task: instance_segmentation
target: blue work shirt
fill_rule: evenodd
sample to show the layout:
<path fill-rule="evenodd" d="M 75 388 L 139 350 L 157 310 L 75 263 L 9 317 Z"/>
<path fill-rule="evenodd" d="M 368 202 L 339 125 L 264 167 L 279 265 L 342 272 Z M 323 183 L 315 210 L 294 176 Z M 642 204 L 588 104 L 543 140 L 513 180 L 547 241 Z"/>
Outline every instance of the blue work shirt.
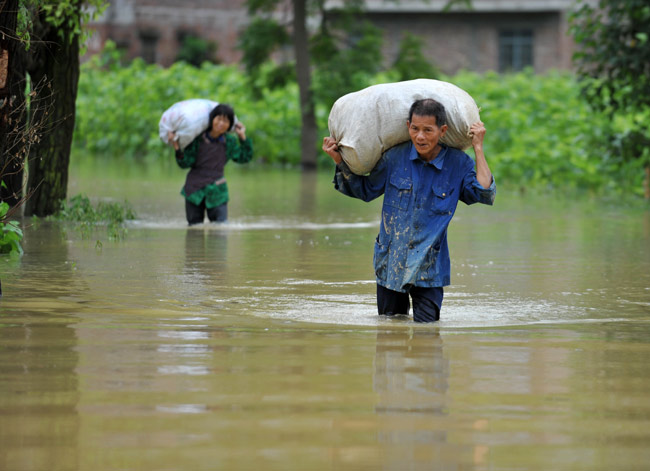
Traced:
<path fill-rule="evenodd" d="M 334 180 L 335 188 L 343 194 L 366 201 L 370 201 L 384 194 L 380 231 L 375 244 L 374 263 L 377 284 L 395 291 L 406 292 L 413 286 L 424 287 L 442 287 L 450 284 L 450 263 L 447 239 L 447 228 L 455 212 L 459 199 L 468 205 L 478 202 L 492 206 L 496 192 L 494 179 L 488 189 L 483 188 L 477 180 L 474 161 L 469 155 L 457 149 L 441 145 L 442 149 L 433 161 L 427 162 L 421 159 L 412 143 L 409 141 L 387 150 L 370 174 L 363 176 L 355 175 L 344 162 L 338 165 Z"/>

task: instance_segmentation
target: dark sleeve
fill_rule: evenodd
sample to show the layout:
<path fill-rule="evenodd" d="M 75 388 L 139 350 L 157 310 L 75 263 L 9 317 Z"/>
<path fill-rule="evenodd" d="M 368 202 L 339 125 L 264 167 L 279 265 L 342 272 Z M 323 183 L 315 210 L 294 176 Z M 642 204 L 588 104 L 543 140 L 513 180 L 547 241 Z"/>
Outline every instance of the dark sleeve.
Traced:
<path fill-rule="evenodd" d="M 226 134 L 226 150 L 227 158 L 241 164 L 251 162 L 253 155 L 253 147 L 251 139 L 247 138 L 242 141 L 236 135 Z"/>

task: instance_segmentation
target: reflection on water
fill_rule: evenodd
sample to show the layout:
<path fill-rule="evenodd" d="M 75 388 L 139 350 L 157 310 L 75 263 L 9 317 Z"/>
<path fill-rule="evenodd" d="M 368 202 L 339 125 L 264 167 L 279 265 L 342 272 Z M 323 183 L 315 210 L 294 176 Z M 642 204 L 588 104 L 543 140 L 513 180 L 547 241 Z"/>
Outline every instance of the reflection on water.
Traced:
<path fill-rule="evenodd" d="M 442 469 L 446 460 L 444 452 L 448 432 L 441 419 L 448 415 L 446 394 L 449 387 L 449 362 L 444 356 L 442 339 L 438 331 L 424 331 L 412 330 L 408 332 L 378 330 L 375 361 L 374 389 L 377 393 L 376 412 L 381 421 L 391 425 L 387 429 L 378 431 L 378 442 L 391 450 L 382 461 L 383 469 L 394 470 L 409 462 L 409 469 L 430 469 L 433 462 L 441 465 L 437 469 Z M 460 464 L 462 460 L 458 456 L 454 463 Z M 403 423 L 405 427 L 394 427 L 399 423 Z"/>
<path fill-rule="evenodd" d="M 188 230 L 206 230 L 210 232 L 217 233 L 253 230 L 282 230 L 291 229 L 307 231 L 322 230 L 349 230 L 371 228 L 378 227 L 379 221 L 348 223 L 343 222 L 339 223 L 321 223 L 303 222 L 296 220 L 261 219 L 255 220 L 244 220 L 230 221 L 206 227 L 188 228 Z M 183 229 L 188 225 L 172 221 L 148 220 L 137 220 L 127 222 L 127 227 L 135 229 Z"/>
<path fill-rule="evenodd" d="M 83 295 L 83 282 L 75 277 L 68 259 L 67 247 L 58 228 L 53 227 L 49 239 L 34 247 L 34 256 L 42 257 L 42 265 L 25 268 L 24 275 L 30 279 L 28 291 L 12 302 L 16 313 L 10 316 L 2 309 L 0 319 L 0 470 L 50 469 L 55 470 L 77 469 L 80 421 L 78 412 L 79 390 L 77 339 L 75 325 L 78 320 L 71 312 L 76 303 L 69 288 L 73 286 L 76 293 Z M 9 283 L 9 289 L 5 289 L 5 296 L 15 297 L 20 287 Z M 58 275 L 53 283 L 53 272 Z"/>
<path fill-rule="evenodd" d="M 223 233 L 209 233 L 201 228 L 193 228 L 185 230 L 185 260 L 183 268 L 177 280 L 178 284 L 183 286 L 182 291 L 189 293 L 198 300 L 210 295 L 216 286 L 222 286 L 227 283 L 228 275 L 228 235 Z"/>
<path fill-rule="evenodd" d="M 460 207 L 450 229 L 452 276 L 440 324 L 420 326 L 404 315 L 389 319 L 376 316 L 372 245 L 378 229 L 379 201 L 367 204 L 342 197 L 331 189 L 331 175 L 244 171 L 229 176 L 232 197 L 229 223 L 186 228 L 177 174 L 144 184 L 147 175 L 81 169 L 71 184 L 71 192 L 132 201 L 141 218 L 129 224 L 126 240 L 98 244 L 72 230 L 41 220 L 26 228 L 25 255 L 15 265 L 4 259 L 0 265 L 4 296 L 0 300 L 0 467 L 1 471 L 153 469 L 275 469 L 498 470 L 529 469 L 632 470 L 649 461 L 650 403 L 646 400 L 650 382 L 650 220 L 645 209 L 609 208 L 590 202 L 500 196 L 494 208 Z"/>

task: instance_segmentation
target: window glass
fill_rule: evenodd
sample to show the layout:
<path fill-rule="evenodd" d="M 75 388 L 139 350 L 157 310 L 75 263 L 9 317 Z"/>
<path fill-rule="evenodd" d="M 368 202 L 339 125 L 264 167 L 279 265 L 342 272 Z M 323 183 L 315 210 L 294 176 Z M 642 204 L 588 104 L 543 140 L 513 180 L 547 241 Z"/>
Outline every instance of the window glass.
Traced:
<path fill-rule="evenodd" d="M 501 72 L 514 71 L 518 71 L 528 66 L 533 66 L 533 32 L 530 30 L 503 30 L 499 32 L 499 69 Z"/>
<path fill-rule="evenodd" d="M 157 56 L 156 52 L 158 39 L 158 35 L 154 32 L 140 32 L 141 50 L 141 56 L 144 61 L 151 64 L 156 63 Z"/>

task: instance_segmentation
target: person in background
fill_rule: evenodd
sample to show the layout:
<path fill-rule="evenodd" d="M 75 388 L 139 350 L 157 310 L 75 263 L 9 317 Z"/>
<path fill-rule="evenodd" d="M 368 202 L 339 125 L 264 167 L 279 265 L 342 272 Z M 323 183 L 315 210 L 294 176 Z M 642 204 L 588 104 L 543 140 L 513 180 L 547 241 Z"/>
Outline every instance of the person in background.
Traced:
<path fill-rule="evenodd" d="M 470 129 L 476 164 L 466 153 L 439 142 L 447 130 L 446 112 L 443 105 L 432 99 L 417 100 L 411 106 L 406 124 L 411 139 L 386 151 L 373 170 L 366 176 L 354 175 L 343 160 L 335 140 L 331 137 L 324 137 L 322 148 L 336 163 L 334 187 L 343 194 L 368 202 L 384 194 L 380 231 L 375 243 L 374 264 L 377 287 L 377 303 L 379 315 L 409 314 L 410 305 L 409 295 L 413 304 L 413 318 L 415 322 L 433 322 L 439 320 L 444 293 L 443 287 L 450 284 L 450 262 L 447 241 L 447 228 L 454 214 L 459 200 L 469 205 L 478 202 L 492 206 L 496 192 L 496 186 L 483 152 L 483 141 L 486 130 L 482 122 L 474 123 Z"/>
<path fill-rule="evenodd" d="M 219 104 L 209 114 L 209 128 L 195 138 L 185 149 L 181 150 L 174 132 L 168 132 L 169 141 L 175 150 L 176 163 L 182 168 L 189 168 L 185 184 L 181 192 L 185 199 L 186 217 L 189 225 L 202 224 L 206 213 L 210 222 L 225 222 L 228 216 L 227 205 L 229 198 L 228 189 L 224 173 L 224 168 L 229 159 L 242 164 L 249 162 L 253 155 L 252 141 L 246 137 L 246 127 L 240 122 L 235 123 L 234 110 L 229 105 Z M 234 130 L 234 135 L 228 132 Z"/>

